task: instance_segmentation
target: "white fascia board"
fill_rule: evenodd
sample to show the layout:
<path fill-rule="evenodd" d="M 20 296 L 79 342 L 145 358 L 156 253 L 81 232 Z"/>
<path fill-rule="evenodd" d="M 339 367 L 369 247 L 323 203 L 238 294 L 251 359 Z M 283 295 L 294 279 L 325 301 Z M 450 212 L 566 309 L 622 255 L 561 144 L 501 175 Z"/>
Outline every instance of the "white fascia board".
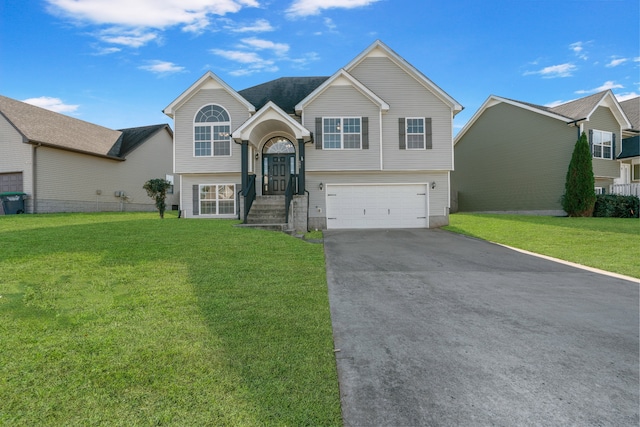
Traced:
<path fill-rule="evenodd" d="M 408 62 L 380 40 L 377 40 L 344 67 L 345 70 L 350 71 L 357 65 L 367 57 L 377 48 L 382 49 L 392 61 L 393 61 L 406 72 L 420 82 L 424 86 L 435 94 L 440 99 L 451 107 L 455 115 L 465 108 L 427 77 L 423 73 Z"/>
<path fill-rule="evenodd" d="M 562 121 L 566 123 L 571 123 L 573 120 L 564 116 L 546 111 L 538 109 L 532 106 L 508 99 L 500 97 L 491 94 L 456 136 L 454 140 L 454 147 L 464 135 L 484 112 L 487 109 L 501 103 L 504 103 L 536 113 Z"/>
<path fill-rule="evenodd" d="M 267 116 L 275 112 L 277 119 L 285 122 L 294 129 L 294 133 L 296 137 L 300 136 L 301 138 L 310 137 L 310 131 L 304 127 L 285 112 L 281 108 L 271 101 L 270 101 L 246 121 L 232 133 L 232 138 L 236 140 L 248 140 L 248 134 L 250 134 L 254 126 L 260 123 Z"/>
<path fill-rule="evenodd" d="M 339 79 L 344 78 L 349 81 L 351 85 L 374 103 L 378 105 L 383 112 L 389 111 L 389 105 L 382 99 L 372 91 L 346 71 L 345 69 L 340 69 L 311 93 L 296 105 L 295 108 L 296 113 L 301 114 L 303 111 L 305 106 L 311 102 Z"/>
<path fill-rule="evenodd" d="M 207 71 L 207 72 L 166 107 L 163 112 L 170 117 L 173 118 L 176 109 L 190 98 L 203 86 L 209 81 L 213 80 L 231 95 L 246 107 L 250 113 L 255 112 L 255 107 L 244 98 L 226 83 L 211 71 Z"/>
<path fill-rule="evenodd" d="M 601 99 L 588 114 L 586 118 L 590 118 L 597 108 L 601 106 L 609 108 L 616 119 L 620 125 L 624 129 L 633 127 L 623 110 L 612 91 L 609 89 L 603 96 Z"/>

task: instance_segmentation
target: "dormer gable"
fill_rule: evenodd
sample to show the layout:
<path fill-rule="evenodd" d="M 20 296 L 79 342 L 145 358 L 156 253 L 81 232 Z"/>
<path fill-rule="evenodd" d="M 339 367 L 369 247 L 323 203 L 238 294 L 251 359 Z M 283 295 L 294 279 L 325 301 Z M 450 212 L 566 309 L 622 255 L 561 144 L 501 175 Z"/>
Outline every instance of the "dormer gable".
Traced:
<path fill-rule="evenodd" d="M 170 117 L 174 118 L 175 111 L 178 109 L 184 104 L 200 90 L 207 89 L 220 89 L 224 90 L 241 104 L 246 107 L 249 113 L 254 113 L 256 110 L 254 106 L 237 92 L 211 71 L 207 71 L 204 75 L 193 84 L 165 108 L 163 112 Z"/>
<path fill-rule="evenodd" d="M 382 99 L 358 80 L 351 75 L 345 70 L 345 69 L 341 69 L 325 81 L 311 93 L 296 105 L 295 110 L 297 114 L 301 114 L 305 107 L 330 87 L 335 86 L 351 86 L 354 88 L 367 98 L 373 103 L 379 106 L 382 111 L 385 112 L 389 110 L 389 105 Z"/>

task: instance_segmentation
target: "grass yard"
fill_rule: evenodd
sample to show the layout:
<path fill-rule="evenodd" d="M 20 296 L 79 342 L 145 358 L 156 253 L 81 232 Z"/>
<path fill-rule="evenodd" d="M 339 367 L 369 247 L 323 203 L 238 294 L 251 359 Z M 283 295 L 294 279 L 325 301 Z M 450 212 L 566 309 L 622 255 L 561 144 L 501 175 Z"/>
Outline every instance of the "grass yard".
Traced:
<path fill-rule="evenodd" d="M 583 218 L 474 214 L 455 214 L 450 216 L 450 225 L 444 228 L 451 231 L 557 258 L 624 275 L 640 278 L 640 220 L 632 218 Z"/>
<path fill-rule="evenodd" d="M 156 213 L 106 213 L 0 216 L 0 425 L 23 426 L 123 425 L 236 426 L 321 426 L 342 425 L 322 246 L 310 244 L 284 234 L 231 227 L 235 221 L 178 219 L 170 213 L 161 221 Z"/>

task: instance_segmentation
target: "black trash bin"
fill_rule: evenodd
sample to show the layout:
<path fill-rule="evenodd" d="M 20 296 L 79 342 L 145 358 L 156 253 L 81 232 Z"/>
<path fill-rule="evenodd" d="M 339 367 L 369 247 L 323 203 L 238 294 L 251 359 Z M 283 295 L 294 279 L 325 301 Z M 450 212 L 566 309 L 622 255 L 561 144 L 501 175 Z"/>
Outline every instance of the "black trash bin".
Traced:
<path fill-rule="evenodd" d="M 2 205 L 5 215 L 14 214 L 21 214 L 25 212 L 24 201 L 26 194 L 22 192 L 5 192 L 0 194 L 0 202 Z"/>

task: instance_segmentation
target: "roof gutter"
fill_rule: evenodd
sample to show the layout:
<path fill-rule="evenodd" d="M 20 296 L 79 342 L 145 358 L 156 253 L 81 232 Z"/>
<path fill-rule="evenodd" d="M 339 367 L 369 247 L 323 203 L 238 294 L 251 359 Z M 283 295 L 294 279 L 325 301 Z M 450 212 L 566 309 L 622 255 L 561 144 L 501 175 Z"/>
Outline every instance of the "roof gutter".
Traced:
<path fill-rule="evenodd" d="M 97 157 L 120 161 L 125 161 L 126 159 L 120 157 L 100 154 L 98 153 L 81 150 L 71 148 L 39 141 L 33 140 L 28 140 L 28 143 L 39 146 L 73 152 L 81 154 L 89 155 Z"/>

